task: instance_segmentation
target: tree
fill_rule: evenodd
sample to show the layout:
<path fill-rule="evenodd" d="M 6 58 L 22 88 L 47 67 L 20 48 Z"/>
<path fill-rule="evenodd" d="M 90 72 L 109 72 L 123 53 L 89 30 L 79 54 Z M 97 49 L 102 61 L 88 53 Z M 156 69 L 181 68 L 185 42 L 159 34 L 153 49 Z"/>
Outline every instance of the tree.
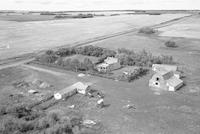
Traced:
<path fill-rule="evenodd" d="M 141 28 L 139 31 L 139 33 L 148 34 L 153 34 L 157 32 L 152 28 L 148 27 L 143 27 L 145 28 Z"/>
<path fill-rule="evenodd" d="M 119 54 L 116 56 L 120 62 L 121 65 L 128 65 L 129 61 L 128 60 L 128 55 L 126 54 L 120 53 L 122 54 Z"/>
<path fill-rule="evenodd" d="M 38 60 L 43 63 L 54 63 L 57 59 L 58 58 L 54 55 L 50 55 L 44 54 L 41 56 L 40 57 Z"/>
<path fill-rule="evenodd" d="M 174 48 L 178 47 L 176 44 L 176 42 L 170 40 L 166 42 L 165 41 L 165 46 L 168 47 Z"/>
<path fill-rule="evenodd" d="M 104 49 L 103 52 L 103 57 L 115 57 L 116 53 L 116 51 L 107 49 Z"/>
<path fill-rule="evenodd" d="M 54 51 L 52 50 L 47 50 L 45 54 L 49 55 L 53 55 L 54 53 Z"/>
<path fill-rule="evenodd" d="M 60 57 L 56 60 L 56 64 L 62 66 L 64 65 L 63 59 L 64 58 Z"/>
<path fill-rule="evenodd" d="M 63 62 L 63 66 L 71 68 L 70 66 L 71 64 L 71 58 L 67 58 L 69 59 L 64 59 Z"/>
<path fill-rule="evenodd" d="M 76 72 L 77 72 L 80 66 L 80 63 L 78 59 L 73 59 L 71 62 L 71 69 L 74 70 L 74 68 Z"/>
<path fill-rule="evenodd" d="M 87 70 L 92 70 L 94 68 L 94 64 L 92 62 L 89 58 L 85 58 L 83 62 L 84 65 L 86 66 Z"/>

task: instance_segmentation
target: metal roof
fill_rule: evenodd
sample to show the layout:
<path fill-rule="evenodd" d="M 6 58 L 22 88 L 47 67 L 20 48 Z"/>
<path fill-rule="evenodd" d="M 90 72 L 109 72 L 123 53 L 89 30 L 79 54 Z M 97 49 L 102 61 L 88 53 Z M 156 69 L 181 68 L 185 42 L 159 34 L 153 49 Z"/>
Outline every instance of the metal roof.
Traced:
<path fill-rule="evenodd" d="M 108 67 L 110 65 L 106 63 L 102 63 L 97 65 L 99 67 Z"/>
<path fill-rule="evenodd" d="M 167 84 L 171 86 L 175 87 L 183 83 L 184 82 L 180 79 L 174 76 L 172 77 L 171 78 L 167 80 Z"/>
<path fill-rule="evenodd" d="M 177 71 L 178 67 L 174 65 L 158 64 L 153 64 L 152 66 L 152 70 L 156 71 L 157 72 L 159 70 L 174 71 Z"/>
<path fill-rule="evenodd" d="M 110 57 L 108 57 L 103 61 L 108 64 L 113 64 L 118 62 L 118 59 L 116 58 Z"/>

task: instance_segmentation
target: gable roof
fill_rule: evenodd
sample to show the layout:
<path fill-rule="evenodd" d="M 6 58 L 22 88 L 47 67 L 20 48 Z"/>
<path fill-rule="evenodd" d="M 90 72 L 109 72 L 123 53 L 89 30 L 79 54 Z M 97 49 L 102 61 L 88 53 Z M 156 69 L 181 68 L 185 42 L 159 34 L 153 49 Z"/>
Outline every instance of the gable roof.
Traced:
<path fill-rule="evenodd" d="M 175 87 L 183 83 L 184 82 L 180 79 L 174 76 L 172 77 L 171 78 L 167 80 L 167 84 L 173 87 Z"/>
<path fill-rule="evenodd" d="M 84 90 L 88 88 L 88 85 L 81 82 L 78 82 L 74 84 L 70 87 L 76 88 L 74 89 L 79 89 Z"/>
<path fill-rule="evenodd" d="M 168 71 L 177 71 L 178 67 L 174 65 L 158 64 L 153 64 L 152 66 L 152 70 L 156 72 L 159 71 L 165 71 L 163 70 Z"/>
<path fill-rule="evenodd" d="M 118 62 L 118 59 L 113 57 L 108 57 L 103 61 L 108 64 L 113 64 Z"/>
<path fill-rule="evenodd" d="M 60 93 L 62 95 L 73 91 L 79 89 L 84 90 L 88 88 L 88 85 L 82 83 L 82 82 L 78 82 L 74 84 L 59 91 L 57 92 Z"/>
<path fill-rule="evenodd" d="M 105 63 L 101 63 L 96 66 L 98 67 L 105 67 L 105 68 L 109 66 L 109 64 Z"/>
<path fill-rule="evenodd" d="M 159 77 L 163 77 L 164 80 L 168 80 L 169 79 L 173 76 L 173 72 L 172 71 L 160 70 L 158 72 L 157 70 L 155 74 L 161 76 Z"/>

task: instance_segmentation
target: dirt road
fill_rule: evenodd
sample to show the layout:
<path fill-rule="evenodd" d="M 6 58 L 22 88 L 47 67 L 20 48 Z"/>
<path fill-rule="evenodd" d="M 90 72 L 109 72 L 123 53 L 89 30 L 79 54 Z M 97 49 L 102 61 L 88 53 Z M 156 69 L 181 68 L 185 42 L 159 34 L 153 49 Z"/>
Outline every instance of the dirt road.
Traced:
<path fill-rule="evenodd" d="M 57 76 L 62 76 L 66 74 L 54 71 L 47 69 L 34 66 L 22 64 L 21 66 L 24 67 L 35 70 L 47 73 Z"/>
<path fill-rule="evenodd" d="M 14 60 L 12 63 L 4 64 L 0 65 L 0 70 L 11 67 L 19 66 L 20 65 L 31 61 L 35 59 L 32 58 L 31 59 L 27 59 L 16 62 Z"/>

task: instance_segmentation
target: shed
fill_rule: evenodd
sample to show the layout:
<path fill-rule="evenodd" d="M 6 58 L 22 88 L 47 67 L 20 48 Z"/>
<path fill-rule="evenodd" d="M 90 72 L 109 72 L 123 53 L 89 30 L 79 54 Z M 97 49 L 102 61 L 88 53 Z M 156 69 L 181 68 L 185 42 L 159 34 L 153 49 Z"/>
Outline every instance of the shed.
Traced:
<path fill-rule="evenodd" d="M 85 84 L 81 82 L 78 82 L 72 85 L 72 87 L 76 89 L 78 93 L 82 94 L 86 94 L 86 90 L 88 89 L 89 85 Z"/>
<path fill-rule="evenodd" d="M 77 92 L 83 94 L 85 94 L 87 89 L 89 86 L 85 84 L 82 83 L 82 82 L 78 82 L 74 84 L 61 90 L 54 94 L 54 98 L 57 100 L 59 100 L 63 98 L 64 97 L 69 97 L 77 93 Z"/>
<path fill-rule="evenodd" d="M 68 97 L 72 96 L 77 93 L 76 87 L 75 89 L 73 86 L 68 86 L 70 87 L 67 87 L 61 90 L 54 94 L 54 98 L 57 100 L 59 100 L 63 98 L 64 97 Z"/>

